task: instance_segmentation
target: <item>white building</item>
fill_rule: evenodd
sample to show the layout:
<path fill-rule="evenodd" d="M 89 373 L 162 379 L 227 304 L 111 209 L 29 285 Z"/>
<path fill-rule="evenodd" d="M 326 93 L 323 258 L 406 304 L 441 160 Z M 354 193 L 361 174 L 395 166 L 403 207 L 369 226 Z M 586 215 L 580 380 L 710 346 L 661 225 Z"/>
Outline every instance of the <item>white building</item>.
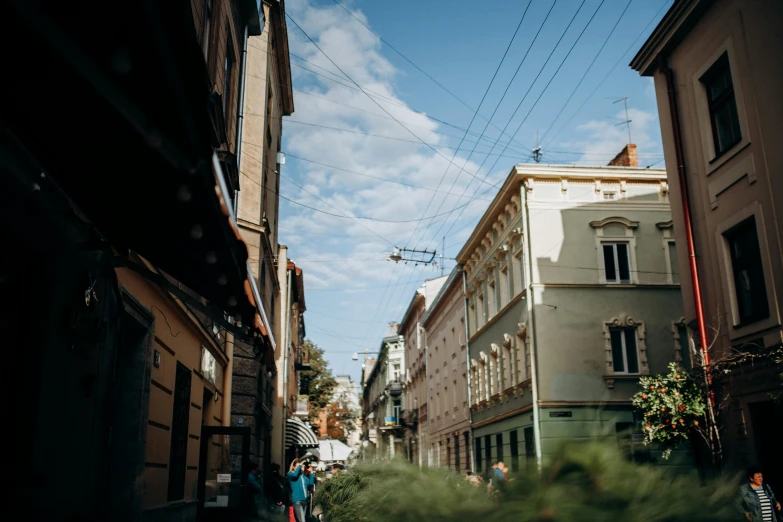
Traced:
<path fill-rule="evenodd" d="M 337 384 L 334 390 L 334 396 L 333 400 L 339 404 L 341 408 L 351 413 L 355 417 L 353 421 L 355 425 L 352 429 L 345 429 L 347 444 L 353 448 L 358 447 L 361 439 L 361 408 L 359 396 L 359 385 L 352 380 L 350 376 L 346 375 L 339 375 L 335 377 Z"/>

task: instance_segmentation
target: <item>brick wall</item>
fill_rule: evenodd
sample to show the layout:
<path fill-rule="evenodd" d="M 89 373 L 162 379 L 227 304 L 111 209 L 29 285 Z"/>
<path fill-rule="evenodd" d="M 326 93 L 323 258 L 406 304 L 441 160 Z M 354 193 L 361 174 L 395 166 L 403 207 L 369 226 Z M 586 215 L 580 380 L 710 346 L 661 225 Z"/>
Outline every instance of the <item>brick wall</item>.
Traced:
<path fill-rule="evenodd" d="M 616 155 L 614 159 L 609 162 L 608 166 L 638 167 L 637 145 L 633 144 L 628 144 L 623 148 L 621 152 Z"/>

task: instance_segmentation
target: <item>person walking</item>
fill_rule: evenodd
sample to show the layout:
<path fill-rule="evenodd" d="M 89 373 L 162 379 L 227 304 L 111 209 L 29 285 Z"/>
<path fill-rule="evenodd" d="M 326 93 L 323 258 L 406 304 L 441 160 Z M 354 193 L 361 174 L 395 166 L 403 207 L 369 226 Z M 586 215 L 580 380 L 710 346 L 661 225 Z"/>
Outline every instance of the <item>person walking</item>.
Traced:
<path fill-rule="evenodd" d="M 249 514 L 255 518 L 258 518 L 258 511 L 257 496 L 262 493 L 262 487 L 259 481 L 259 467 L 257 463 L 252 460 L 249 464 L 249 470 L 247 483 L 248 489 L 248 493 L 247 506 Z"/>
<path fill-rule="evenodd" d="M 301 462 L 297 459 L 293 459 L 287 477 L 291 486 L 291 499 L 296 522 L 306 522 L 306 517 L 310 492 L 310 488 L 315 486 L 315 472 L 311 469 L 309 461 Z"/>
<path fill-rule="evenodd" d="M 763 482 L 763 475 L 760 469 L 754 466 L 748 470 L 747 475 L 748 482 L 739 487 L 738 504 L 748 522 L 774 522 L 783 521 L 781 514 L 781 505 L 777 500 L 771 488 Z"/>

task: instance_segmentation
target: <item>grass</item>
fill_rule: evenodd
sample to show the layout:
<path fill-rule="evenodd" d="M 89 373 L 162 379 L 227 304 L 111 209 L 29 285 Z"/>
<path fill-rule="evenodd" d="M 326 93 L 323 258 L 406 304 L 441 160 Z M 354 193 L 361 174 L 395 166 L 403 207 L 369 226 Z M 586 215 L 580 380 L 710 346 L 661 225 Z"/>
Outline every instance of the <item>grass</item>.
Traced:
<path fill-rule="evenodd" d="M 610 522 L 694 522 L 703 521 L 718 522 L 739 520 L 734 509 L 735 483 L 721 480 L 702 487 L 695 475 L 674 475 L 665 468 L 626 462 L 615 448 L 597 443 L 567 445 L 547 463 L 541 473 L 532 468 L 513 473 L 501 499 L 490 496 L 485 487 L 473 487 L 461 476 L 444 469 L 423 470 L 399 460 L 388 464 L 360 463 L 349 472 L 326 481 L 319 489 L 313 502 L 321 506 L 330 522 L 361 522 L 424 521 L 475 522 L 486 519 L 495 522 Z"/>

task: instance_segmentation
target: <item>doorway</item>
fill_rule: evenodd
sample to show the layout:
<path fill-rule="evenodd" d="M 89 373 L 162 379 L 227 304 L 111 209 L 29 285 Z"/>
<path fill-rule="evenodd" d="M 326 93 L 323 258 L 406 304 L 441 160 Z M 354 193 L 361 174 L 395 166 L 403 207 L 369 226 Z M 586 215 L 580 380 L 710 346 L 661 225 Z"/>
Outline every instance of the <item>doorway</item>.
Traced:
<path fill-rule="evenodd" d="M 198 487 L 198 522 L 226 522 L 239 521 L 253 510 L 254 504 L 252 493 L 248 492 L 247 483 L 249 468 L 250 427 L 203 426 L 201 434 Z"/>
<path fill-rule="evenodd" d="M 783 491 L 783 454 L 780 450 L 779 444 L 780 438 L 780 426 L 783 426 L 783 414 L 780 406 L 771 401 L 764 401 L 749 404 L 750 414 L 755 445 L 756 463 L 762 468 L 765 482 L 769 484 L 774 492 Z"/>

